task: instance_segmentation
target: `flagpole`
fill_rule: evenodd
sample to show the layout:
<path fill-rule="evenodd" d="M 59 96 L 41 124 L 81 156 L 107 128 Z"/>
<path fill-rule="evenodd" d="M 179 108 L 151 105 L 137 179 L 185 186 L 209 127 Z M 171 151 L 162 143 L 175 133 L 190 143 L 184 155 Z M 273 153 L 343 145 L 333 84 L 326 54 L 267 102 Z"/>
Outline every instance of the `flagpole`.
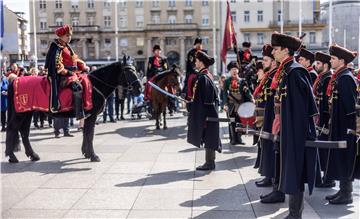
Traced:
<path fill-rule="evenodd" d="M 217 17 L 215 13 L 216 13 L 216 4 L 217 0 L 214 0 L 213 3 L 213 27 L 212 31 L 213 37 L 213 56 L 215 61 L 213 66 L 214 71 L 214 75 L 217 75 L 217 59 L 216 42 L 216 17 Z"/>
<path fill-rule="evenodd" d="M 343 45 L 346 49 L 346 29 L 344 29 L 343 32 Z"/>
<path fill-rule="evenodd" d="M 303 36 L 302 35 L 302 0 L 299 0 L 299 37 Z"/>
<path fill-rule="evenodd" d="M 37 58 L 38 60 L 37 51 L 37 42 L 36 25 L 36 19 L 35 12 L 36 14 L 35 7 L 35 0 L 33 0 L 32 8 L 33 14 L 33 23 L 34 39 L 34 56 L 35 68 L 38 69 L 38 62 Z"/>
<path fill-rule="evenodd" d="M 284 31 L 284 19 L 283 15 L 284 5 L 284 0 L 281 0 L 280 3 L 281 10 L 280 19 L 280 24 L 281 29 L 280 31 L 282 35 Z"/>
<path fill-rule="evenodd" d="M 329 34 L 329 46 L 332 45 L 332 28 L 333 30 L 332 25 L 332 0 L 329 0 L 329 32 L 328 30 Z"/>
<path fill-rule="evenodd" d="M 360 53 L 360 37 L 358 37 L 359 42 L 358 43 L 358 53 Z M 358 67 L 360 70 L 360 58 L 358 55 Z M 359 18 L 359 35 L 357 36 L 360 36 L 360 15 Z"/>
<path fill-rule="evenodd" d="M 118 61 L 119 60 L 119 56 L 118 39 L 118 6 L 117 2 L 119 1 L 115 0 L 115 48 L 116 46 L 115 51 L 115 61 Z"/>

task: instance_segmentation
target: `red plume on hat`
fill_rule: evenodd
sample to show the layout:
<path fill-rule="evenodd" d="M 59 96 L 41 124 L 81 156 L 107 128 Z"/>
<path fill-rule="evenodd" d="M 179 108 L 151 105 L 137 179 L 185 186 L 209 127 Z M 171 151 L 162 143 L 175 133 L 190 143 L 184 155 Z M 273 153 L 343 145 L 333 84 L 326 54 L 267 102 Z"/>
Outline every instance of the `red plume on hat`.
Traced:
<path fill-rule="evenodd" d="M 71 25 L 66 24 L 64 25 L 63 26 L 58 28 L 55 30 L 55 34 L 59 37 L 64 36 L 66 34 L 72 34 L 72 29 Z"/>

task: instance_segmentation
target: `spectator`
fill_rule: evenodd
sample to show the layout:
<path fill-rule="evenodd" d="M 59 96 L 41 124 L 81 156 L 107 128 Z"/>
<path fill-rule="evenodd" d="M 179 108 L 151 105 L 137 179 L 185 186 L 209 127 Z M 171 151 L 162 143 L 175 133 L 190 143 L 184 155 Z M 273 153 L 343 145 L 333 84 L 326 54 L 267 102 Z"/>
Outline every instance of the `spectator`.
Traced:
<path fill-rule="evenodd" d="M 7 95 L 8 89 L 8 83 L 9 83 L 5 75 L 2 75 L 1 80 L 1 127 L 2 125 L 1 132 L 7 131 L 6 130 L 6 118 L 8 103 L 8 99 Z"/>
<path fill-rule="evenodd" d="M 72 136 L 74 135 L 70 134 L 69 127 L 69 118 L 54 118 L 54 130 L 55 138 L 60 138 L 60 129 L 63 129 L 64 135 L 64 137 L 74 137 Z"/>
<path fill-rule="evenodd" d="M 107 98 L 104 109 L 103 114 L 103 123 L 106 123 L 107 117 L 108 114 L 109 116 L 110 122 L 115 123 L 117 122 L 114 119 L 113 115 L 114 107 L 113 109 L 114 105 L 114 97 L 115 97 L 114 93 L 115 92 L 111 93 L 109 97 Z"/>

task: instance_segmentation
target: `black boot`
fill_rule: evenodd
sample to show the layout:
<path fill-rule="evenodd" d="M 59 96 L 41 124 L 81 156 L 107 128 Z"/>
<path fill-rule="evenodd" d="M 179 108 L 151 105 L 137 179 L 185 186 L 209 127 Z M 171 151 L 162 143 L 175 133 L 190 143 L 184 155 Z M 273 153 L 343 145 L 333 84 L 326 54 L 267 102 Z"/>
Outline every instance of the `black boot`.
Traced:
<path fill-rule="evenodd" d="M 336 198 L 338 195 L 339 197 L 340 191 L 339 189 L 339 191 L 332 195 L 329 195 L 325 197 L 326 200 L 330 200 Z"/>
<path fill-rule="evenodd" d="M 232 145 L 236 145 L 238 143 L 237 134 L 235 131 L 235 126 L 234 128 L 233 124 L 229 124 L 229 130 L 230 144 Z"/>
<path fill-rule="evenodd" d="M 259 187 L 268 187 L 272 186 L 272 182 L 271 178 L 266 177 L 261 180 L 255 182 L 256 186 Z"/>
<path fill-rule="evenodd" d="M 262 196 L 264 198 L 261 198 L 260 202 L 265 204 L 274 203 L 281 203 L 285 202 L 285 194 L 282 192 L 277 190 L 273 190 L 271 193 L 266 195 Z"/>
<path fill-rule="evenodd" d="M 300 193 L 296 195 L 289 195 L 289 215 L 284 219 L 301 219 L 302 217 L 302 213 L 304 206 L 304 195 L 302 191 L 301 193 Z"/>
<path fill-rule="evenodd" d="M 348 180 L 341 180 L 340 183 L 340 188 L 339 195 L 334 198 L 329 200 L 329 203 L 332 204 L 340 205 L 345 204 L 349 204 L 353 202 L 352 193 L 353 190 L 352 181 Z"/>
<path fill-rule="evenodd" d="M 76 121 L 77 120 L 79 120 L 85 118 L 85 114 L 83 108 L 82 91 L 74 91 L 73 94 L 73 106 L 75 114 Z"/>
<path fill-rule="evenodd" d="M 319 185 L 316 187 L 321 188 L 331 188 L 336 186 L 336 184 L 334 180 L 323 180 L 323 182 Z"/>
<path fill-rule="evenodd" d="M 206 161 L 204 165 L 203 163 L 203 165 L 196 168 L 196 170 L 203 171 L 214 170 L 215 168 L 215 150 L 211 149 L 207 149 L 206 147 L 205 152 L 206 153 L 205 155 Z"/>
<path fill-rule="evenodd" d="M 18 163 L 19 161 L 15 155 L 16 154 L 12 153 L 8 155 L 9 157 L 9 163 Z"/>

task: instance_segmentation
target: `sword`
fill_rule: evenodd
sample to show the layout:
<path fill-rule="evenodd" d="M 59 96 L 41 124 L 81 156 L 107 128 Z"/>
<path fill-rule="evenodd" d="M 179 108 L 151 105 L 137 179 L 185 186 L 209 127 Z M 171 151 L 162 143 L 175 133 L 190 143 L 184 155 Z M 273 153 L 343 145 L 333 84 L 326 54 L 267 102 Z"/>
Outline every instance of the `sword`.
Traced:
<path fill-rule="evenodd" d="M 206 117 L 206 121 L 211 122 L 228 122 L 233 123 L 235 122 L 235 118 L 234 117 L 226 118 L 222 118 L 210 117 Z"/>
<path fill-rule="evenodd" d="M 150 81 L 148 81 L 149 85 L 157 90 L 163 94 L 172 98 L 177 99 L 181 101 L 183 101 L 187 103 L 191 102 L 180 97 L 170 93 L 166 91 Z"/>
<path fill-rule="evenodd" d="M 347 148 L 347 142 L 345 141 L 321 141 L 317 140 L 313 141 L 306 140 L 305 142 L 305 146 L 308 147 L 322 148 L 333 149 L 338 149 Z M 247 134 L 256 135 L 263 139 L 270 140 L 274 142 L 278 142 L 281 140 L 280 139 L 279 135 L 275 135 L 271 133 L 263 131 L 256 130 L 247 128 L 237 127 L 235 130 L 239 132 L 242 132 Z"/>

